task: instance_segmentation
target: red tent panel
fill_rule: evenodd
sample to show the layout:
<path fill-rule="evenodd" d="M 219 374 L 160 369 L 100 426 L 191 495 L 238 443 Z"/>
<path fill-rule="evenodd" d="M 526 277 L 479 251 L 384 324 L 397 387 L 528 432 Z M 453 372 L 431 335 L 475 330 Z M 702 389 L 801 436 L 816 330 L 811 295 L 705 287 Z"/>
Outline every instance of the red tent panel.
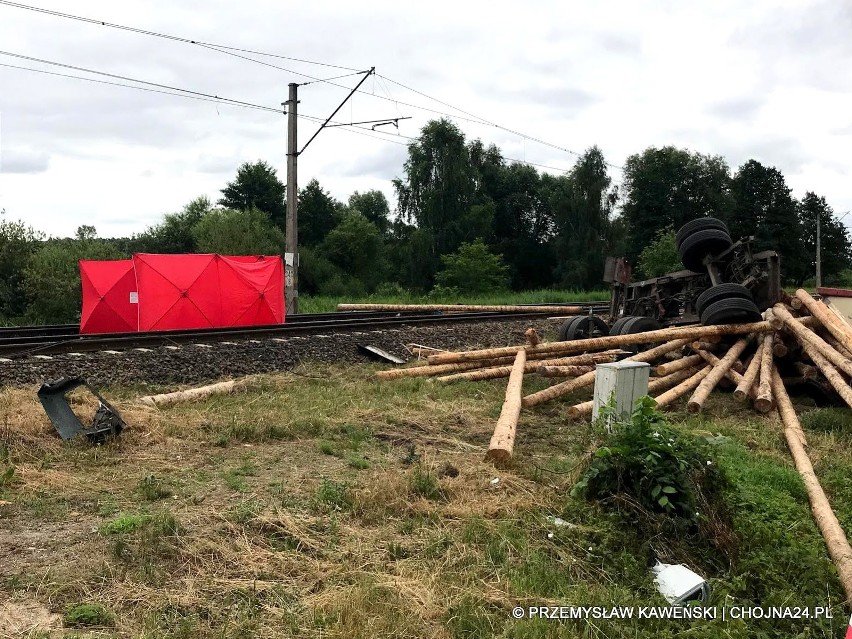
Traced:
<path fill-rule="evenodd" d="M 99 261 L 82 259 L 79 263 L 82 287 L 82 310 L 80 326 L 80 333 L 100 333 L 133 332 L 138 330 L 138 306 L 131 298 L 131 294 L 136 292 L 136 279 L 132 260 Z"/>
<path fill-rule="evenodd" d="M 222 325 L 229 326 L 258 325 L 283 323 L 285 318 L 283 291 L 283 265 L 280 257 L 266 257 L 254 262 L 248 262 L 241 258 L 223 256 L 219 257 L 219 277 L 222 299 Z"/>
<path fill-rule="evenodd" d="M 139 293 L 139 331 L 189 329 L 223 326 L 221 318 L 221 301 L 216 254 L 167 255 L 163 254 L 135 254 L 133 258 Z"/>

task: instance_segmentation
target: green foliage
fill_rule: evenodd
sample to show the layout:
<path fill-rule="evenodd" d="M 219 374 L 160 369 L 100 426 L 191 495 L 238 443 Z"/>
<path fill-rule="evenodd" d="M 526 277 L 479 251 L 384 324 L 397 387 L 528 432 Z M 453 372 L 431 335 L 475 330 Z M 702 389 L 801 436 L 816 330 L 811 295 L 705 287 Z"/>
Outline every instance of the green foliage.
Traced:
<path fill-rule="evenodd" d="M 130 247 L 133 252 L 168 253 L 188 253 L 197 252 L 196 239 L 192 229 L 212 210 L 212 204 L 206 196 L 201 196 L 188 203 L 180 213 L 166 214 L 162 222 L 149 228 L 143 233 L 134 237 L 130 242 Z"/>
<path fill-rule="evenodd" d="M 677 248 L 674 229 L 669 228 L 659 231 L 654 241 L 643 249 L 638 258 L 639 276 L 643 278 L 654 278 L 672 272 L 683 270 L 683 266 Z"/>
<path fill-rule="evenodd" d="M 347 483 L 323 479 L 315 495 L 314 501 L 318 509 L 324 512 L 351 510 L 354 502 L 351 488 Z"/>
<path fill-rule="evenodd" d="M 224 195 L 218 200 L 218 204 L 227 209 L 242 211 L 256 209 L 265 213 L 276 227 L 282 228 L 286 217 L 286 206 L 285 201 L 286 187 L 277 176 L 276 170 L 265 161 L 259 160 L 254 163 L 244 163 L 238 168 L 236 177 L 220 192 Z"/>
<path fill-rule="evenodd" d="M 64 610 L 63 620 L 65 627 L 85 627 L 92 626 L 111 627 L 115 625 L 115 616 L 111 611 L 101 604 L 97 603 L 82 603 L 70 605 Z"/>
<path fill-rule="evenodd" d="M 843 223 L 834 217 L 834 212 L 825 199 L 812 192 L 807 192 L 804 197 L 798 204 L 798 213 L 801 224 L 801 236 L 796 238 L 794 245 L 800 247 L 803 253 L 801 271 L 796 281 L 800 286 L 804 278 L 815 276 L 816 264 L 816 229 L 818 219 L 820 224 L 821 258 L 822 280 L 827 283 L 841 278 L 844 271 L 852 265 L 852 246 L 850 242 L 849 233 Z"/>
<path fill-rule="evenodd" d="M 204 253 L 217 253 L 225 255 L 281 255 L 284 250 L 284 233 L 271 222 L 265 213 L 257 209 L 236 210 L 216 209 L 204 216 L 192 229 L 198 251 Z"/>
<path fill-rule="evenodd" d="M 722 157 L 698 154 L 690 151 L 669 146 L 660 148 L 651 147 L 639 154 L 629 156 L 625 164 L 623 214 L 629 226 L 628 258 L 635 260 L 644 248 L 652 243 L 658 231 L 669 226 L 677 230 L 688 220 L 707 215 L 728 220 L 732 204 L 730 193 L 730 177 L 728 165 Z"/>
<path fill-rule="evenodd" d="M 21 221 L 11 221 L 5 218 L 5 212 L 1 212 L 0 217 L 0 321 L 7 318 L 18 318 L 25 314 L 27 297 L 25 291 L 24 272 L 31 257 L 43 239 L 43 234 L 35 231 Z"/>
<path fill-rule="evenodd" d="M 480 241 L 467 244 L 462 244 L 456 253 L 449 255 L 442 256 L 443 270 L 436 275 L 436 282 L 440 287 L 456 289 L 460 294 L 483 293 L 505 290 L 508 286 L 508 270 L 501 257 L 490 252 L 485 244 Z"/>
<path fill-rule="evenodd" d="M 28 313 L 30 318 L 48 323 L 71 323 L 79 320 L 82 303 L 81 283 L 78 262 L 82 260 L 106 260 L 119 259 L 123 257 L 114 246 L 90 236 L 85 239 L 73 239 L 49 240 L 38 250 L 31 257 L 24 272 L 24 276 L 29 300 Z"/>
<path fill-rule="evenodd" d="M 829 407 L 827 408 L 820 408 L 807 411 L 800 415 L 800 419 L 802 426 L 806 431 L 811 430 L 823 432 L 833 432 L 839 434 L 852 434 L 852 413 L 846 408 L 837 408 Z"/>
<path fill-rule="evenodd" d="M 145 525 L 152 518 L 147 514 L 123 514 L 108 522 L 102 525 L 99 529 L 100 534 L 105 535 L 119 535 L 132 533 Z"/>
<path fill-rule="evenodd" d="M 431 501 L 445 501 L 447 497 L 446 493 L 440 485 L 438 478 L 428 470 L 418 466 L 409 477 L 409 488 L 412 493 Z"/>
<path fill-rule="evenodd" d="M 375 190 L 371 190 L 363 193 L 356 191 L 349 197 L 348 206 L 351 212 L 357 212 L 361 214 L 379 229 L 380 233 L 384 235 L 389 231 L 390 225 L 390 208 L 386 196 L 381 191 Z"/>
<path fill-rule="evenodd" d="M 321 245 L 320 252 L 328 261 L 340 270 L 334 275 L 339 278 L 345 275 L 358 280 L 368 292 L 372 292 L 385 276 L 386 267 L 383 256 L 383 248 L 384 242 L 381 233 L 377 227 L 359 212 L 350 212 L 345 215 L 337 226 L 328 233 Z M 330 288 L 327 281 L 321 289 L 326 291 Z"/>
<path fill-rule="evenodd" d="M 339 222 L 343 206 L 322 188 L 316 179 L 312 179 L 299 193 L 298 204 L 298 237 L 300 246 L 313 247 L 319 245 Z"/>
<path fill-rule="evenodd" d="M 595 453 L 594 458 L 572 490 L 573 494 L 604 500 L 623 495 L 648 511 L 666 513 L 691 523 L 697 518 L 696 505 L 700 492 L 702 501 L 711 502 L 717 500 L 725 481 L 716 464 L 707 445 L 668 426 L 662 415 L 654 410 L 654 401 L 647 397 L 640 399 L 631 419 L 625 423 L 616 423 L 612 434 L 606 436 L 603 444 Z"/>

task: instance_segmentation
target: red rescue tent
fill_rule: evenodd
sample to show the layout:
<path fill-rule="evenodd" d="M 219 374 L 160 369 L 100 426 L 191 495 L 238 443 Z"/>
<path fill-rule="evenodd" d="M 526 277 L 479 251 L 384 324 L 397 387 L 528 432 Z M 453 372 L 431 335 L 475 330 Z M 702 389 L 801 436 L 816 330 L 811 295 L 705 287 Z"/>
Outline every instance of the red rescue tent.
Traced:
<path fill-rule="evenodd" d="M 283 286 L 283 268 L 280 258 L 224 257 L 214 254 L 168 255 L 162 254 L 135 254 L 133 258 L 139 295 L 139 331 L 166 330 L 282 323 L 284 319 Z"/>
<path fill-rule="evenodd" d="M 133 260 L 98 261 L 92 260 L 81 260 L 79 264 L 82 286 L 82 309 L 80 327 L 80 333 L 100 333 L 133 332 L 138 330 L 136 295 L 136 281 Z"/>
<path fill-rule="evenodd" d="M 81 261 L 80 266 L 83 285 L 83 310 L 80 332 L 106 332 L 147 331 L 239 326 L 283 323 L 285 318 L 283 294 L 283 265 L 280 257 L 252 256 L 222 256 L 215 254 L 135 254 L 132 260 L 106 261 Z"/>

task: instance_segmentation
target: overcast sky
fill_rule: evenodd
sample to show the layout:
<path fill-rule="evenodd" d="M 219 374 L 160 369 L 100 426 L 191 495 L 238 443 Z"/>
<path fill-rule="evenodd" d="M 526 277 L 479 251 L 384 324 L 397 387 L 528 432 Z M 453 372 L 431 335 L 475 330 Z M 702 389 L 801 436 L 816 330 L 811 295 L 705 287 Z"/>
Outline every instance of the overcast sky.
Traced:
<path fill-rule="evenodd" d="M 826 197 L 838 215 L 852 208 L 849 150 L 852 135 L 852 5 L 846 0 L 691 1 L 511 2 L 298 2 L 199 0 L 166 1 L 32 0 L 36 6 L 202 41 L 362 69 L 375 66 L 378 73 L 489 121 L 577 152 L 597 143 L 613 165 L 649 146 L 673 145 L 725 157 L 733 169 L 751 157 L 781 170 L 798 198 L 810 189 Z M 283 115 L 0 67 L 0 209 L 52 235 L 71 235 L 80 224 L 94 224 L 102 237 L 136 233 L 203 193 L 215 200 L 240 163 L 264 158 L 285 182 L 286 119 Z M 275 58 L 258 58 L 292 71 L 262 66 L 204 48 L 0 5 L 0 50 L 275 107 L 286 99 L 288 83 L 335 76 L 347 71 Z M 394 202 L 390 180 L 401 174 L 407 148 L 401 145 L 337 128 L 322 132 L 299 160 L 300 186 L 313 177 L 342 201 L 355 190 L 382 189 Z M 386 80 L 370 78 L 335 119 L 346 122 L 403 116 L 398 133 L 413 137 L 433 114 L 398 102 L 455 112 Z M 488 126 L 456 120 L 466 135 L 497 144 L 508 157 L 564 169 L 571 168 L 576 156 Z M 347 91 L 315 82 L 300 88 L 300 113 L 326 117 Z M 70 74 L 80 73 L 0 55 L 0 62 Z M 300 119 L 299 141 L 306 141 L 317 125 Z M 334 81 L 352 87 L 357 77 Z"/>

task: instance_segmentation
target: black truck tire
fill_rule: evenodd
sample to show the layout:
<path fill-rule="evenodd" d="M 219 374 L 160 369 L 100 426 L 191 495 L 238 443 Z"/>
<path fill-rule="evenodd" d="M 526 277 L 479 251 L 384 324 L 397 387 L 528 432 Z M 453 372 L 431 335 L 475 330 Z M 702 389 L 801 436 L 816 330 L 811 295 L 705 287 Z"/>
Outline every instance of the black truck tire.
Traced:
<path fill-rule="evenodd" d="M 729 298 L 740 298 L 754 301 L 751 292 L 745 287 L 736 283 L 722 283 L 711 287 L 702 292 L 697 298 L 695 307 L 699 317 L 709 305 L 721 300 Z"/>
<path fill-rule="evenodd" d="M 679 247 L 682 242 L 690 235 L 701 230 L 709 230 L 713 229 L 723 231 L 729 234 L 729 230 L 725 223 L 716 218 L 708 217 L 700 217 L 686 223 L 676 232 L 676 245 Z"/>
<path fill-rule="evenodd" d="M 725 298 L 708 305 L 701 315 L 701 323 L 705 325 L 710 325 L 736 323 L 744 323 L 760 321 L 762 318 L 761 314 L 753 300 L 735 297 L 733 298 Z"/>
<path fill-rule="evenodd" d="M 678 251 L 684 266 L 695 273 L 704 271 L 703 259 L 709 254 L 717 255 L 731 247 L 732 241 L 727 232 L 717 229 L 708 229 L 695 232 L 687 237 L 680 245 Z"/>
<path fill-rule="evenodd" d="M 593 316 L 579 316 L 570 319 L 563 323 L 559 333 L 559 341 L 569 341 L 594 337 L 601 337 L 609 335 L 609 330 L 605 323 L 599 317 Z"/>

